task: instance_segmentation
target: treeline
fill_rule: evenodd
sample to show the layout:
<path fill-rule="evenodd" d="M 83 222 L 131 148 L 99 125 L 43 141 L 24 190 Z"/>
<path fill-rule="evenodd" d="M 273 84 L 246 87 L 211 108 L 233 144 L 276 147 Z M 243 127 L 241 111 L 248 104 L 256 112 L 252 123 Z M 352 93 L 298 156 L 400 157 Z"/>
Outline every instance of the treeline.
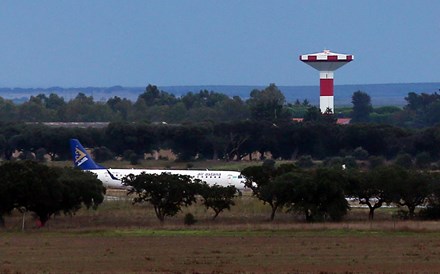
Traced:
<path fill-rule="evenodd" d="M 288 103 L 280 89 L 275 84 L 271 84 L 262 90 L 255 89 L 250 91 L 249 98 L 245 100 L 237 96 L 232 97 L 212 91 L 202 90 L 197 93 L 190 92 L 180 97 L 159 89 L 153 85 L 148 85 L 144 93 L 140 94 L 135 102 L 115 96 L 105 101 L 95 101 L 93 97 L 80 93 L 73 99 L 66 102 L 63 98 L 56 94 L 31 96 L 29 101 L 19 104 L 15 104 L 11 101 L 0 97 L 0 121 L 7 122 L 150 122 L 164 122 L 172 124 L 207 122 L 233 122 L 251 120 L 277 122 L 289 120 L 293 117 L 314 120 L 318 119 L 319 109 L 310 105 L 307 100 Z M 352 98 L 353 107 L 337 108 L 331 116 L 335 118 L 352 118 L 353 123 L 364 122 L 390 124 L 403 127 L 411 127 L 420 128 L 434 125 L 440 122 L 440 97 L 437 93 L 431 94 L 417 94 L 411 91 L 405 99 L 409 103 L 403 108 L 390 106 L 375 108 L 371 105 L 371 99 L 368 94 L 362 91 L 355 91 Z"/>
<path fill-rule="evenodd" d="M 388 124 L 409 128 L 422 128 L 436 125 L 436 124 L 440 123 L 440 95 L 436 93 L 431 94 L 410 92 L 406 98 L 407 104 L 402 108 L 392 106 L 388 106 L 373 108 L 370 97 L 366 92 L 358 91 L 352 94 L 353 109 L 345 109 L 340 112 L 352 118 L 352 122 L 357 123 L 361 122 Z"/>
<path fill-rule="evenodd" d="M 94 158 L 100 162 L 113 159 L 116 155 L 136 164 L 137 160 L 143 159 L 145 153 L 150 153 L 155 150 L 170 149 L 182 161 L 210 159 L 233 160 L 253 160 L 254 152 L 259 152 L 260 159 L 270 158 L 284 160 L 302 160 L 306 163 L 308 158 L 324 160 L 329 163 L 339 160 L 354 165 L 356 160 L 375 162 L 395 159 L 406 165 L 416 164 L 421 168 L 438 168 L 437 163 L 440 158 L 440 126 L 432 127 L 421 130 L 410 130 L 387 125 L 365 124 L 339 125 L 325 120 L 320 122 L 289 122 L 277 124 L 266 122 L 248 121 L 229 123 L 206 123 L 175 125 L 136 123 L 110 123 L 106 128 L 57 128 L 38 124 L 34 125 L 11 123 L 0 123 L 0 157 L 7 160 L 13 159 L 14 152 L 21 152 L 21 159 L 35 159 L 43 161 L 48 154 L 52 160 L 63 160 L 70 159 L 68 144 L 70 138 L 78 138 L 86 147 L 94 148 Z"/>
<path fill-rule="evenodd" d="M 9 122 L 137 122 L 164 122 L 172 124 L 192 122 L 192 123 L 208 121 L 215 122 L 221 122 L 242 121 L 250 119 L 262 119 L 271 121 L 285 120 L 291 118 L 284 96 L 274 83 L 261 90 L 255 89 L 250 92 L 249 99 L 244 100 L 237 96 L 232 97 L 212 91 L 202 90 L 197 93 L 190 92 L 180 97 L 159 89 L 153 85 L 148 85 L 144 93 L 140 94 L 135 102 L 125 98 L 115 97 L 109 99 L 105 102 L 96 102 L 92 96 L 87 96 L 83 93 L 79 93 L 75 98 L 67 102 L 61 97 L 53 93 L 49 95 L 41 94 L 30 97 L 29 101 L 22 104 L 15 104 L 11 101 L 0 98 L 0 121 Z"/>
<path fill-rule="evenodd" d="M 320 167 L 311 169 L 301 168 L 294 164 L 275 165 L 275 161 L 266 160 L 262 165 L 249 167 L 241 171 L 246 177 L 244 185 L 252 190 L 253 196 L 271 207 L 270 220 L 274 220 L 277 212 L 283 211 L 298 216 L 308 222 L 341 221 L 350 209 L 360 204 L 368 206 L 369 210 L 368 219 L 373 220 L 375 211 L 385 205 L 392 205 L 399 208 L 396 217 L 403 219 L 440 219 L 440 192 L 439 173 L 408 169 L 395 165 L 385 165 L 366 170 L 351 168 L 344 169 L 340 167 L 330 168 Z M 92 174 L 69 168 L 50 167 L 34 162 L 19 161 L 3 163 L 0 167 L 0 227 L 4 226 L 4 216 L 15 210 L 34 213 L 39 226 L 43 226 L 53 216 L 61 213 L 72 215 L 83 206 L 96 209 L 103 201 L 105 190 L 101 182 Z M 213 219 L 226 209 L 231 209 L 240 193 L 232 186 L 209 185 L 202 181 L 183 175 L 142 173 L 138 175 L 128 175 L 122 179 L 124 185 L 130 187 L 127 194 L 132 194 L 133 203 L 149 203 L 154 211 L 160 222 L 164 222 L 166 217 L 175 216 L 182 208 L 198 203 L 214 212 Z M 184 220 L 186 224 L 193 224 L 197 219 L 191 214 L 187 214 Z"/>
<path fill-rule="evenodd" d="M 261 166 L 253 166 L 245 169 L 241 172 L 247 178 L 246 186 L 252 189 L 254 195 L 272 208 L 270 219 L 273 220 L 277 211 L 284 210 L 303 215 L 306 221 L 341 220 L 350 208 L 357 204 L 369 206 L 369 219 L 373 219 L 375 210 L 383 206 L 391 204 L 403 209 L 398 212 L 400 218 L 411 219 L 418 217 L 425 219 L 440 219 L 440 190 L 439 175 L 436 173 L 404 168 L 396 165 L 383 165 L 366 170 L 339 167 L 331 168 L 301 169 L 292 164 L 286 164 L 275 166 L 275 162 L 267 161 Z M 349 203 L 347 198 L 352 198 L 352 204 Z M 417 213 L 416 207 L 422 207 Z"/>
<path fill-rule="evenodd" d="M 235 121 L 248 119 L 250 115 L 249 105 L 252 101 L 246 102 L 237 96 L 231 98 L 223 94 L 205 90 L 195 93 L 190 92 L 179 98 L 172 94 L 159 90 L 155 85 L 148 85 L 144 93 L 140 94 L 137 100 L 133 102 L 125 98 L 115 97 L 109 99 L 105 102 L 95 101 L 93 97 L 80 93 L 73 99 L 67 102 L 61 97 L 56 94 L 31 96 L 29 100 L 22 104 L 15 104 L 11 101 L 0 98 L 0 121 L 12 122 L 80 122 L 137 121 L 174 123 L 197 122 L 209 120 L 216 121 Z M 280 97 L 280 101 L 284 104 L 284 97 L 275 85 L 266 89 L 271 96 Z"/>
<path fill-rule="evenodd" d="M 69 168 L 50 167 L 33 161 L 18 161 L 14 162 L 5 162 L 0 165 L 0 228 L 5 226 L 4 216 L 10 214 L 15 210 L 34 213 L 37 225 L 42 228 L 52 216 L 59 214 L 72 215 L 82 207 L 96 209 L 103 202 L 106 191 L 101 181 L 97 179 L 96 175 L 91 173 Z M 205 182 L 197 180 L 185 175 L 174 175 L 166 173 L 158 174 L 147 174 L 143 173 L 137 176 L 131 175 L 124 178 L 123 183 L 129 187 L 128 194 L 134 193 L 133 203 L 148 202 L 152 204 L 158 219 L 163 223 L 165 216 L 173 216 L 179 212 L 182 206 L 187 206 L 199 200 L 206 208 L 214 211 L 213 220 L 217 217 L 220 213 L 234 205 L 234 198 L 238 192 L 234 186 L 225 187 L 217 185 L 210 186 Z"/>
<path fill-rule="evenodd" d="M 367 169 L 334 167 L 300 168 L 294 164 L 285 164 L 277 165 L 271 160 L 266 160 L 262 165 L 245 168 L 242 173 L 247 178 L 243 185 L 252 190 L 253 196 L 271 207 L 270 220 L 274 220 L 276 213 L 284 210 L 289 213 L 301 216 L 308 222 L 323 221 L 341 221 L 350 208 L 359 205 L 367 206 L 369 210 L 368 218 L 372 221 L 376 209 L 380 208 L 385 205 L 392 205 L 400 208 L 397 217 L 403 219 L 440 219 L 440 175 L 436 173 L 406 168 L 396 165 L 383 165 Z M 130 175 L 123 178 L 123 184 L 130 187 L 129 193 L 134 193 L 133 203 L 150 203 L 154 208 L 157 217 L 163 223 L 165 216 L 173 216 L 183 208 L 199 201 L 207 208 L 213 209 L 215 213 L 214 220 L 224 209 L 228 209 L 235 204 L 233 198 L 238 194 L 234 186 L 224 187 L 216 185 L 210 186 L 198 180 L 193 181 L 187 176 L 183 176 L 167 174 L 142 174 L 136 176 Z"/>

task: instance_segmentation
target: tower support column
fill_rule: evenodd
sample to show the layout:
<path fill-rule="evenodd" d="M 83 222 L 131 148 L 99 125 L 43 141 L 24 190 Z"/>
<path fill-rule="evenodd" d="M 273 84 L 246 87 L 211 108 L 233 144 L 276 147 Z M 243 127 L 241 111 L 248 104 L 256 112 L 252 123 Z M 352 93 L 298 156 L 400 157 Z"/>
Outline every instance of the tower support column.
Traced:
<path fill-rule="evenodd" d="M 326 113 L 329 109 L 333 114 L 334 112 L 334 84 L 333 75 L 334 75 L 332 71 L 321 71 L 320 74 L 320 107 L 321 113 Z"/>

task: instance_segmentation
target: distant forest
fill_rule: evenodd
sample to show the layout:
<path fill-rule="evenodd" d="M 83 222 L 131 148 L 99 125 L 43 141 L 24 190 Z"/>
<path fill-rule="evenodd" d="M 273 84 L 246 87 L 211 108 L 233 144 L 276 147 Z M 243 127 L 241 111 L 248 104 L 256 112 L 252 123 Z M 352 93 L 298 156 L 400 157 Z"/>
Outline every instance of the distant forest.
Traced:
<path fill-rule="evenodd" d="M 254 89 L 247 100 L 236 97 L 231 98 L 216 92 L 203 90 L 198 93 L 189 93 L 179 98 L 152 85 L 148 86 L 135 102 L 124 98 L 114 97 L 104 102 L 95 102 L 92 97 L 81 93 L 67 102 L 56 94 L 32 96 L 28 102 L 19 105 L 0 98 L 0 153 L 2 159 L 12 159 L 14 152 L 19 151 L 22 158 L 44 160 L 44 155 L 49 155 L 54 160 L 69 159 L 67 146 L 69 138 L 78 138 L 90 147 L 94 147 L 95 158 L 101 162 L 119 156 L 134 163 L 146 153 L 162 149 L 169 149 L 182 161 L 206 159 L 240 160 L 245 158 L 252 159 L 252 152 L 259 152 L 262 160 L 268 153 L 274 159 L 326 159 L 330 157 L 352 157 L 359 159 L 376 161 L 402 158 L 405 163 L 418 162 L 420 166 L 428 166 L 432 163 L 440 160 L 440 94 L 409 93 L 405 99 L 408 103 L 403 107 L 372 107 L 370 95 L 359 90 L 352 94 L 352 108 L 336 109 L 337 115 L 330 111 L 322 114 L 318 108 L 305 101 L 297 101 L 292 104 L 286 104 L 284 95 L 274 83 L 263 89 Z M 80 128 L 50 127 L 39 122 L 110 122 L 99 128 Z M 338 116 L 351 118 L 350 125 L 340 125 L 336 123 Z M 303 118 L 301 123 L 294 121 L 292 117 Z"/>
<path fill-rule="evenodd" d="M 202 90 L 197 93 L 190 92 L 178 97 L 171 93 L 161 90 L 156 85 L 148 85 L 143 93 L 134 101 L 116 96 L 110 98 L 106 101 L 97 101 L 91 96 L 79 93 L 72 99 L 67 101 L 62 97 L 54 93 L 48 95 L 42 94 L 31 96 L 29 100 L 20 104 L 0 97 L 0 121 L 5 122 L 138 122 L 175 124 L 209 122 L 234 122 L 252 120 L 275 122 L 288 121 L 292 118 L 304 118 L 306 121 L 320 119 L 317 107 L 313 106 L 306 100 L 297 100 L 292 103 L 287 103 L 283 93 L 274 83 L 264 88 L 252 90 L 246 100 L 237 96 L 231 97 L 214 91 Z M 360 91 L 354 91 L 352 97 L 352 107 L 336 108 L 333 118 L 353 118 L 352 122 L 366 122 L 392 125 L 413 128 L 421 128 L 434 125 L 440 122 L 440 97 L 437 93 L 429 94 L 418 94 L 411 92 L 405 98 L 406 103 L 405 107 L 385 106 L 373 108 L 370 97 L 367 93 Z"/>

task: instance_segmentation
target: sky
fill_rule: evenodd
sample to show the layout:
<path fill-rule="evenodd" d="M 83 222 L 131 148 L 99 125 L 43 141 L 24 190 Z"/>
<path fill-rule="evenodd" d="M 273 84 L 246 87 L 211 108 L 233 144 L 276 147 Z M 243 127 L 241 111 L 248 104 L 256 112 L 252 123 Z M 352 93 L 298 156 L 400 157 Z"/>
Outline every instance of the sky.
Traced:
<path fill-rule="evenodd" d="M 319 73 L 299 60 L 299 55 L 320 52 L 326 49 L 339 53 L 353 54 L 355 60 L 335 72 L 335 84 L 370 84 L 440 82 L 440 1 L 436 0 L 345 0 L 326 1 L 262 0 L 123 0 L 27 0 L 0 0 L 0 87 L 46 88 L 55 86 L 66 87 L 108 87 L 118 85 L 129 87 L 141 87 L 151 84 L 161 86 L 184 85 L 267 85 L 274 83 L 279 86 L 319 85 Z"/>

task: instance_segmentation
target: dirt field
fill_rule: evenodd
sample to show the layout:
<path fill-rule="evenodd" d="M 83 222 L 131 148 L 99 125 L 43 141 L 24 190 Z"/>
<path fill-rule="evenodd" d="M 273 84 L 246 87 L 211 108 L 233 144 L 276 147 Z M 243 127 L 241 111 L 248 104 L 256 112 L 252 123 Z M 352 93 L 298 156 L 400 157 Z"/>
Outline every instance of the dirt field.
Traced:
<path fill-rule="evenodd" d="M 0 240 L 1 273 L 434 273 L 440 271 L 440 233 L 424 232 L 376 232 L 333 230 L 302 231 L 290 230 L 282 230 L 274 231 L 266 230 L 254 232 L 244 231 L 210 231 L 184 230 L 180 231 L 158 230 L 146 230 L 126 231 L 68 232 L 50 232 L 34 231 L 30 233 L 3 233 Z"/>
<path fill-rule="evenodd" d="M 394 209 L 379 209 L 376 215 L 377 220 L 370 222 L 366 221 L 367 213 L 361 209 L 352 210 L 343 223 L 319 223 L 307 224 L 300 218 L 282 212 L 277 215 L 275 222 L 267 222 L 269 208 L 248 197 L 241 197 L 232 211 L 222 213 L 217 221 L 211 221 L 211 213 L 199 205 L 186 209 L 175 218 L 168 218 L 163 225 L 159 223 L 148 206 L 132 206 L 129 200 L 124 199 L 107 201 L 96 211 L 81 210 L 74 216 L 57 216 L 49 221 L 47 227 L 39 229 L 35 228 L 31 215 L 27 214 L 25 220 L 25 230 L 21 232 L 22 216 L 16 212 L 11 216 L 6 217 L 6 228 L 0 231 L 0 273 L 431 273 L 440 272 L 440 222 L 400 221 L 392 219 Z M 183 215 L 187 212 L 193 213 L 199 221 L 193 226 L 183 226 Z"/>

